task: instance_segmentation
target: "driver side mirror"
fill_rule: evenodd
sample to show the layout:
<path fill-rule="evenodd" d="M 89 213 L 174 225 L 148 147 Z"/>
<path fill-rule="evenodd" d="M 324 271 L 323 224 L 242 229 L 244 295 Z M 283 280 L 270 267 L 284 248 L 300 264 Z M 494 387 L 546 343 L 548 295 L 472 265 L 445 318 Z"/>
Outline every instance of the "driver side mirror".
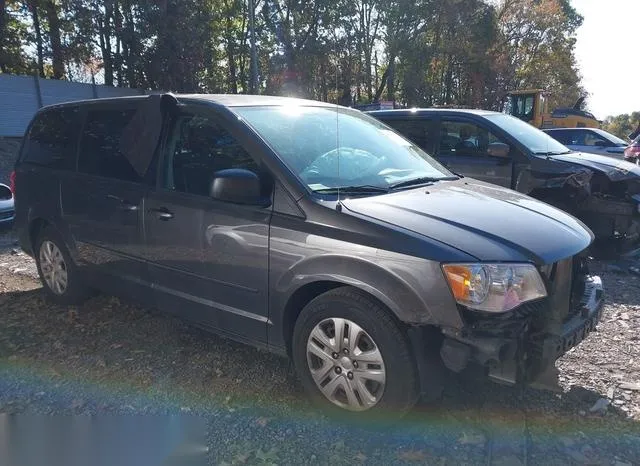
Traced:
<path fill-rule="evenodd" d="M 487 150 L 487 154 L 492 157 L 504 158 L 508 158 L 510 150 L 510 146 L 507 144 L 499 142 L 495 142 L 490 144 L 489 143 Z"/>
<path fill-rule="evenodd" d="M 260 205 L 265 203 L 261 196 L 261 185 L 259 177 L 254 172 L 244 169 L 226 169 L 215 172 L 210 187 L 210 196 L 215 199 L 222 201 L 239 204 L 252 205 Z"/>

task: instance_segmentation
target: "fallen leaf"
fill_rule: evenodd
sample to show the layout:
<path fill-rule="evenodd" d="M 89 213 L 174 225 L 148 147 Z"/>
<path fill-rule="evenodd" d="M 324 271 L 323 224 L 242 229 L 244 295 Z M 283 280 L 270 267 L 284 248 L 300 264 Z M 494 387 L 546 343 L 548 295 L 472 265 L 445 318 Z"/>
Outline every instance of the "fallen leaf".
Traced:
<path fill-rule="evenodd" d="M 415 450 L 408 450 L 410 451 L 405 451 L 398 454 L 398 459 L 405 461 L 423 461 L 428 457 L 423 451 Z"/>
<path fill-rule="evenodd" d="M 277 456 L 278 450 L 276 447 L 273 447 L 267 451 L 263 451 L 262 449 L 257 450 L 255 454 L 256 458 L 264 462 L 273 462 L 277 460 Z"/>
<path fill-rule="evenodd" d="M 82 408 L 85 404 L 85 401 L 81 399 L 76 399 L 72 401 L 71 406 L 72 409 L 78 409 Z"/>
<path fill-rule="evenodd" d="M 463 436 L 458 439 L 458 443 L 464 445 L 483 445 L 486 443 L 486 439 L 484 435 L 479 433 L 473 434 L 468 434 L 464 431 L 462 435 Z"/>
<path fill-rule="evenodd" d="M 341 440 L 337 442 L 336 442 L 332 445 L 333 449 L 340 450 L 344 449 L 345 447 L 345 442 Z"/>
<path fill-rule="evenodd" d="M 263 417 L 256 419 L 256 424 L 257 424 L 261 427 L 265 427 L 268 423 L 268 419 Z"/>
<path fill-rule="evenodd" d="M 250 453 L 241 453 L 236 455 L 235 455 L 233 459 L 231 464 L 246 464 L 250 457 Z"/>
<path fill-rule="evenodd" d="M 364 462 L 367 460 L 367 456 L 365 455 L 361 452 L 360 452 L 354 456 L 354 459 L 357 461 Z"/>

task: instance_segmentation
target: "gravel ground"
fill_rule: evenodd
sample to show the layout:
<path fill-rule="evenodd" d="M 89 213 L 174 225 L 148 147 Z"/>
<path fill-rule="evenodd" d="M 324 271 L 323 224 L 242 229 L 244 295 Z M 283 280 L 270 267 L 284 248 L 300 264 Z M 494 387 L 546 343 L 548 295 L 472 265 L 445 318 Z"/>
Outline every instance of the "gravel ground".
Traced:
<path fill-rule="evenodd" d="M 206 423 L 206 461 L 212 464 L 503 464 L 593 464 L 622 465 L 640 464 L 640 287 L 637 276 L 627 272 L 627 264 L 592 263 L 592 268 L 602 276 L 609 298 L 599 330 L 559 361 L 562 394 L 527 389 L 522 392 L 481 380 L 453 378 L 443 400 L 435 405 L 420 405 L 399 425 L 348 426 L 326 418 L 308 404 L 286 360 L 200 331 L 172 318 L 105 296 L 97 296 L 79 307 L 57 307 L 44 302 L 33 261 L 17 250 L 11 233 L 0 234 L 0 413 L 89 414 L 168 414 L 193 417 Z"/>

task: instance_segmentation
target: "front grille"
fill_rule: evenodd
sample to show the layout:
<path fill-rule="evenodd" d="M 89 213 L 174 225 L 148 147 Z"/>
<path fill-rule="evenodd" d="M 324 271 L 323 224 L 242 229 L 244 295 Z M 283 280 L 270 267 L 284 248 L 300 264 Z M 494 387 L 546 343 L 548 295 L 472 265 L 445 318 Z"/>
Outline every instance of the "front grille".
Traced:
<path fill-rule="evenodd" d="M 531 317 L 538 313 L 540 308 L 545 306 L 544 300 L 541 300 L 524 304 L 511 311 L 503 313 L 497 314 L 484 313 L 468 309 L 462 306 L 459 307 L 464 320 L 466 324 L 467 329 L 477 336 L 512 338 L 520 336 L 527 325 L 530 321 Z"/>
<path fill-rule="evenodd" d="M 0 220 L 3 220 L 11 218 L 14 216 L 14 211 L 3 211 L 5 212 L 0 212 Z"/>

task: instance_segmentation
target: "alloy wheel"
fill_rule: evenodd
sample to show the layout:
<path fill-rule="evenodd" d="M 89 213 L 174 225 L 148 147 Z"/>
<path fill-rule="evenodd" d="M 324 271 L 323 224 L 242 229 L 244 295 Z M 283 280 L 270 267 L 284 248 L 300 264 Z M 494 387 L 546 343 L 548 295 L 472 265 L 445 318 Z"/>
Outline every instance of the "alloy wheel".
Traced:
<path fill-rule="evenodd" d="M 45 281 L 51 291 L 58 295 L 63 295 L 67 289 L 68 279 L 67 267 L 62 253 L 56 244 L 48 240 L 44 240 L 40 247 L 39 255 L 41 271 Z"/>

